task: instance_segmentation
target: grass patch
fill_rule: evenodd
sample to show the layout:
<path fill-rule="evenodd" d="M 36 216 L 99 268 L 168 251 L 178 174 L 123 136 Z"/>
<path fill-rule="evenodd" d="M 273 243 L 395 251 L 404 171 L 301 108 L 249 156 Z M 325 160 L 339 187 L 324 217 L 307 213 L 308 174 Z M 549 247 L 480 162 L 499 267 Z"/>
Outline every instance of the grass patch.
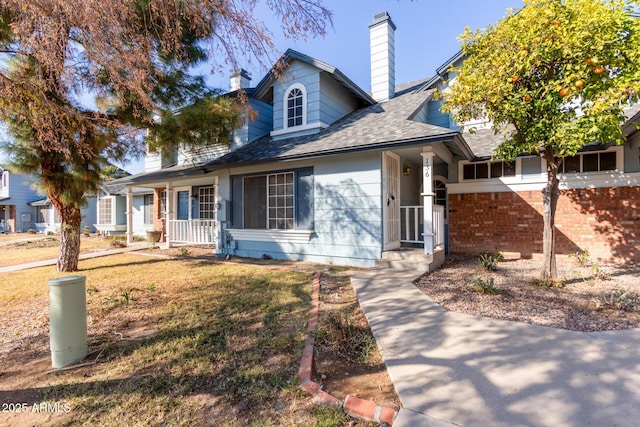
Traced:
<path fill-rule="evenodd" d="M 14 265 L 57 258 L 60 243 L 58 236 L 48 236 L 50 237 L 38 236 L 35 237 L 31 235 L 32 240 L 18 242 L 11 244 L 0 246 L 0 267 L 4 267 Z M 100 248 L 109 249 L 109 243 L 102 239 L 90 238 L 81 238 L 81 242 L 80 253 L 92 252 Z"/>
<path fill-rule="evenodd" d="M 73 410 L 61 422 L 70 425 L 98 424 L 108 426 L 133 425 L 342 425 L 323 423 L 336 416 L 315 410 L 297 390 L 296 377 L 306 327 L 312 276 L 308 273 L 275 270 L 248 264 L 221 264 L 182 260 L 162 260 L 134 254 L 124 254 L 83 261 L 78 274 L 86 275 L 90 346 L 99 356 L 96 365 L 51 375 L 24 367 L 24 362 L 37 357 L 48 359 L 48 323 L 46 318 L 33 319 L 29 331 L 38 331 L 28 343 L 24 339 L 17 351 L 0 354 L 0 364 L 3 368 L 3 390 L 13 390 L 13 397 L 39 401 L 68 402 Z M 59 276 L 51 267 L 5 274 L 6 284 L 0 288 L 0 328 L 15 324 L 20 314 L 32 310 L 46 312 L 48 306 L 47 279 Z M 22 339 L 12 331 L 0 329 L 0 336 L 12 341 L 2 345 L 13 345 Z"/>

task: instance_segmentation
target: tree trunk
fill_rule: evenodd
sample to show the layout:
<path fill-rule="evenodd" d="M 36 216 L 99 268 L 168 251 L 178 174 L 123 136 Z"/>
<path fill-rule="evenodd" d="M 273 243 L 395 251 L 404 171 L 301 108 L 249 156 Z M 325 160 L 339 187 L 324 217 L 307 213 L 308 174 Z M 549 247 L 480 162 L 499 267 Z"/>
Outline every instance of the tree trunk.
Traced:
<path fill-rule="evenodd" d="M 544 154 L 547 165 L 547 183 L 543 195 L 543 219 L 544 223 L 543 240 L 543 255 L 544 261 L 542 273 L 542 280 L 547 281 L 555 281 L 557 278 L 556 255 L 556 239 L 555 216 L 559 195 L 559 188 L 558 171 L 559 163 L 554 155 L 552 147 L 547 147 Z"/>
<path fill-rule="evenodd" d="M 76 207 L 70 207 L 65 209 L 60 210 L 61 223 L 60 238 L 60 244 L 57 263 L 56 267 L 58 272 L 68 272 L 77 271 L 80 251 L 80 229 L 82 217 L 80 209 Z"/>

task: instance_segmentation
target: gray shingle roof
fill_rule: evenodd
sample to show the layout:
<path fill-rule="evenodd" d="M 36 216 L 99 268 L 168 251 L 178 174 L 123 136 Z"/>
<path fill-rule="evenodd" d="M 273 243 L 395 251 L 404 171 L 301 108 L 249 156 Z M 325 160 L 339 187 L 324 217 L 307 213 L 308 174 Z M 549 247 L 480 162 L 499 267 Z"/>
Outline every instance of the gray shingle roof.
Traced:
<path fill-rule="evenodd" d="M 299 52 L 292 49 L 288 49 L 274 66 L 263 78 L 256 86 L 253 91 L 254 95 L 259 98 L 263 95 L 265 91 L 277 77 L 278 72 L 274 70 L 281 64 L 287 63 L 293 60 L 297 60 L 305 63 L 324 71 L 340 84 L 359 98 L 366 104 L 374 104 L 375 100 L 339 70 L 335 67 L 325 62 Z"/>
<path fill-rule="evenodd" d="M 145 172 L 112 181 L 103 185 L 103 188 L 113 194 L 118 194 L 123 195 L 127 193 L 125 187 L 130 184 L 140 184 L 150 182 L 162 181 L 173 178 L 179 178 L 204 174 L 205 172 L 202 168 L 203 164 L 199 164 L 195 165 L 186 165 L 174 166 L 151 172 Z"/>
<path fill-rule="evenodd" d="M 211 171 L 224 167 L 235 165 L 307 158 L 364 150 L 379 149 L 396 146 L 441 141 L 452 141 L 458 132 L 437 126 L 417 122 L 409 119 L 416 110 L 431 98 L 433 91 L 414 92 L 417 85 L 406 89 L 391 100 L 356 110 L 325 129 L 315 134 L 275 140 L 268 136 L 259 139 L 205 165 L 205 171 Z"/>
<path fill-rule="evenodd" d="M 464 132 L 463 131 L 462 136 L 469 146 L 473 154 L 476 159 L 486 159 L 491 157 L 495 148 L 504 140 L 504 135 L 498 134 L 497 136 L 492 129 L 479 129 L 474 132 L 476 133 Z"/>
<path fill-rule="evenodd" d="M 482 160 L 492 157 L 493 152 L 504 139 L 504 135 L 500 134 L 496 135 L 492 129 L 478 129 L 472 134 L 469 132 L 463 132 L 462 136 L 467 143 L 477 160 Z M 629 134 L 633 133 L 636 129 L 633 123 L 640 123 L 640 103 L 625 108 L 624 113 L 627 120 L 624 126 L 626 132 Z M 598 141 L 591 145 L 584 148 L 586 150 L 602 147 Z"/>

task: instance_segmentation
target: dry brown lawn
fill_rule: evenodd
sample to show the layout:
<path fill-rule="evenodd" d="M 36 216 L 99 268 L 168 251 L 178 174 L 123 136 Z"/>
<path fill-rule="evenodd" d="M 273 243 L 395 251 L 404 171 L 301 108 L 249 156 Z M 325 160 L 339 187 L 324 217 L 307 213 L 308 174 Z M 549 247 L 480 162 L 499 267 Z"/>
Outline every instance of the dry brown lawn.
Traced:
<path fill-rule="evenodd" d="M 352 420 L 341 411 L 317 406 L 297 386 L 297 375 L 308 316 L 312 274 L 325 266 L 271 261 L 220 262 L 196 249 L 168 251 L 176 259 L 165 259 L 163 251 L 149 250 L 150 254 L 129 253 L 81 261 L 79 273 L 87 277 L 88 338 L 91 353 L 84 362 L 90 364 L 66 371 L 52 372 L 49 348 L 47 279 L 61 276 L 51 267 L 0 274 L 0 404 L 25 404 L 26 413 L 0 412 L 0 425 L 22 426 L 43 425 L 144 425 L 279 426 L 363 426 L 367 424 Z M 43 404 L 60 410 L 56 412 L 33 412 Z"/>
<path fill-rule="evenodd" d="M 45 260 L 57 258 L 59 246 L 59 238 L 56 236 L 50 236 L 32 235 L 26 234 L 27 238 L 23 236 L 19 239 L 29 239 L 29 240 L 8 244 L 0 245 L 0 267 Z M 110 241 L 100 237 L 81 237 L 81 253 L 86 253 L 106 249 L 110 249 Z M 14 239 L 4 239 L 5 242 Z M 0 235 L 5 238 L 8 235 Z"/>

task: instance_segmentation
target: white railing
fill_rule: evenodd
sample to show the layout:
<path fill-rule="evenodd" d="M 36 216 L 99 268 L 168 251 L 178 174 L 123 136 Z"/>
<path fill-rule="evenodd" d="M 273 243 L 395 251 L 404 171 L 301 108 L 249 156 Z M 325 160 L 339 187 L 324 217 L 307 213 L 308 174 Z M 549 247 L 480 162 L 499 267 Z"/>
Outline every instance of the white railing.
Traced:
<path fill-rule="evenodd" d="M 400 206 L 401 214 L 401 236 L 400 238 L 401 242 L 410 243 L 423 243 L 423 239 L 422 235 L 423 231 L 424 206 Z"/>
<path fill-rule="evenodd" d="M 424 206 L 401 206 L 401 242 L 406 243 L 424 243 Z M 433 210 L 434 246 L 436 247 L 444 245 L 444 226 L 445 222 L 444 213 L 444 206 L 434 205 Z"/>
<path fill-rule="evenodd" d="M 169 220 L 167 225 L 169 238 L 171 243 L 213 244 L 217 243 L 217 221 L 213 220 Z"/>
<path fill-rule="evenodd" d="M 436 248 L 444 245 L 445 231 L 445 219 L 444 215 L 445 211 L 445 207 L 440 205 L 434 205 L 433 218 L 434 240 L 434 247 Z"/>

